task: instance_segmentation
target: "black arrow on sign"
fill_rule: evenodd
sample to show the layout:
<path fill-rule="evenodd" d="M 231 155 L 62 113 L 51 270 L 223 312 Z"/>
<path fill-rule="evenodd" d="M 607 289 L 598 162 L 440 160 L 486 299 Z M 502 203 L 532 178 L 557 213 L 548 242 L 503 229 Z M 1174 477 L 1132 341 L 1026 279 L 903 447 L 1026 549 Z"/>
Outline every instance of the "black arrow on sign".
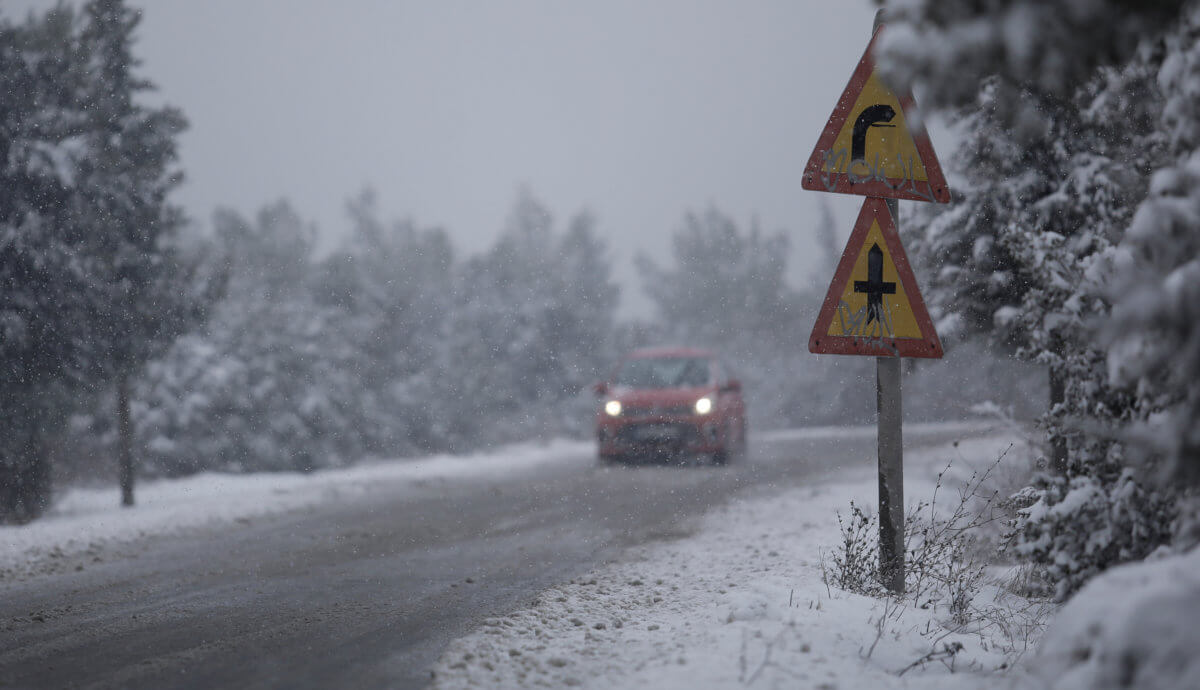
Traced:
<path fill-rule="evenodd" d="M 876 242 L 868 252 L 867 281 L 854 281 L 854 292 L 867 294 L 867 324 L 879 319 L 882 306 L 882 294 L 896 294 L 896 282 L 883 282 L 883 253 Z"/>
<path fill-rule="evenodd" d="M 877 104 L 865 108 L 856 119 L 852 132 L 851 149 L 851 161 L 865 160 L 865 139 L 867 131 L 870 127 L 894 127 L 894 125 L 878 124 L 890 122 L 895 117 L 895 111 L 889 104 Z"/>

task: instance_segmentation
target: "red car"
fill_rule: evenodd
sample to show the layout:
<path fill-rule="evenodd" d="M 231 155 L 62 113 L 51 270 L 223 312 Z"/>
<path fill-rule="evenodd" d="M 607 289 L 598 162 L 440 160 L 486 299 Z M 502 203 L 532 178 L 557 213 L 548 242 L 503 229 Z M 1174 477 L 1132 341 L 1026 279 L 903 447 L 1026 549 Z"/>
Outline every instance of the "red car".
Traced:
<path fill-rule="evenodd" d="M 603 461 L 623 460 L 641 456 L 664 457 L 706 454 L 717 464 L 723 464 L 744 450 L 746 442 L 746 417 L 741 385 L 711 351 L 689 348 L 651 348 L 634 351 L 622 361 L 609 381 L 597 384 L 596 391 L 601 401 L 596 422 L 599 458 Z"/>

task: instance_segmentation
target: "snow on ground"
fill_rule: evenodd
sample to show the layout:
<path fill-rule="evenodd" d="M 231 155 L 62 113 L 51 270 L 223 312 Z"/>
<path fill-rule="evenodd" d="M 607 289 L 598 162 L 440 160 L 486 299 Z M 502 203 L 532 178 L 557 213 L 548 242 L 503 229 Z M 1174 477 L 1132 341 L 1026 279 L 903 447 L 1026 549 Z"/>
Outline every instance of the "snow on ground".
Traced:
<path fill-rule="evenodd" d="M 972 632 L 949 632 L 944 610 L 903 605 L 841 591 L 823 583 L 822 559 L 840 539 L 836 512 L 846 513 L 850 500 L 874 506 L 877 488 L 873 473 L 860 474 L 780 493 L 747 496 L 710 512 L 692 537 L 633 548 L 617 560 L 573 581 L 544 590 L 527 608 L 487 620 L 478 630 L 452 643 L 435 666 L 435 689 L 553 687 L 690 689 L 746 686 L 764 688 L 1009 688 L 1025 683 L 1027 676 L 1011 667 L 1033 640 L 1012 638 L 994 624 Z M 906 455 L 908 502 L 930 498 L 937 473 L 953 458 L 957 473 L 969 473 L 1004 455 L 1008 464 L 1027 462 L 1028 450 L 1010 430 Z M 1003 591 L 989 586 L 977 597 L 977 605 L 1006 608 Z M 939 660 L 937 652 L 957 643 L 963 646 L 954 659 Z"/>
<path fill-rule="evenodd" d="M 27 525 L 0 528 L 0 580 L 57 569 L 56 564 L 71 556 L 99 556 L 107 547 L 144 538 L 306 508 L 347 495 L 361 495 L 387 484 L 392 491 L 397 483 L 418 486 L 421 482 L 469 477 L 504 476 L 554 463 L 589 463 L 594 456 L 593 443 L 560 440 L 546 443 L 518 444 L 494 451 L 464 456 L 441 455 L 412 460 L 381 461 L 313 473 L 267 473 L 243 475 L 207 473 L 187 478 L 141 482 L 136 490 L 137 506 L 132 509 L 120 508 L 118 488 L 68 490 L 45 517 Z"/>
<path fill-rule="evenodd" d="M 1152 688 L 1160 690 L 1194 690 L 1200 687 L 1200 628 L 1195 624 L 1200 617 L 1200 548 L 1187 554 L 1156 557 L 1115 568 L 1094 578 L 1066 604 L 1049 628 L 1043 644 L 1032 664 L 1035 674 L 1054 690 L 1103 690 L 1123 688 Z"/>
<path fill-rule="evenodd" d="M 759 439 L 775 441 L 817 440 L 839 438 L 875 438 L 878 428 L 874 425 L 863 425 L 861 426 L 817 426 L 761 432 L 754 436 Z M 960 420 L 962 421 L 905 423 L 903 431 L 910 433 L 937 432 L 977 432 L 1000 425 L 1000 422 L 993 423 L 978 419 Z"/>

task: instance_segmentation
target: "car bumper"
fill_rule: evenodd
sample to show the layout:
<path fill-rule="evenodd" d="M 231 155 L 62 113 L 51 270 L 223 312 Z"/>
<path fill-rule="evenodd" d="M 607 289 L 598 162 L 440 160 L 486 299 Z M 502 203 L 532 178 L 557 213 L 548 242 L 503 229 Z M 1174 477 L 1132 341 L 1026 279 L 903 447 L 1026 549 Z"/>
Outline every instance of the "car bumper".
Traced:
<path fill-rule="evenodd" d="M 622 420 L 604 419 L 597 425 L 597 439 L 600 454 L 606 456 L 669 453 L 709 453 L 724 450 L 725 444 L 719 419 L 701 418 L 646 418 Z"/>

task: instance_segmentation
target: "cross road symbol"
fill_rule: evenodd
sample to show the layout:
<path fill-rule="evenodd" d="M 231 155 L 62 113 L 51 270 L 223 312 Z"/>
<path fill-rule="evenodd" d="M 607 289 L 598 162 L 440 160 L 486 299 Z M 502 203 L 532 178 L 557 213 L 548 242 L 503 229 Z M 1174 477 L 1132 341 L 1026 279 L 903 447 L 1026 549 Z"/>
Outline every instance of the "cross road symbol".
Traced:
<path fill-rule="evenodd" d="M 896 282 L 883 282 L 883 253 L 877 243 L 874 243 L 868 253 L 868 273 L 866 281 L 854 281 L 854 292 L 867 294 L 867 324 L 879 319 L 882 306 L 882 294 L 896 294 Z"/>
<path fill-rule="evenodd" d="M 894 218 L 883 198 L 869 197 L 865 201 L 838 264 L 809 339 L 809 351 L 820 354 L 862 355 L 881 357 L 914 357 L 937 358 L 942 357 L 942 348 L 900 241 Z"/>

